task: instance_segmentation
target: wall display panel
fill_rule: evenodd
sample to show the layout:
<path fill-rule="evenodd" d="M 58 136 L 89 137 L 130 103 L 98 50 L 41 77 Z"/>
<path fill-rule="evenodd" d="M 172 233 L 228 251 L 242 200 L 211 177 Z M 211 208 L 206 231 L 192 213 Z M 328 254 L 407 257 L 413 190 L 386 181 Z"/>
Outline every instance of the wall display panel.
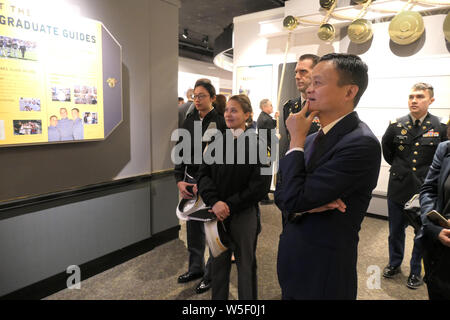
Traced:
<path fill-rule="evenodd" d="M 260 65 L 258 66 L 247 66 L 237 67 L 236 76 L 236 86 L 237 90 L 236 94 L 244 94 L 248 96 L 251 102 L 254 114 L 252 119 L 256 121 L 261 111 L 259 107 L 261 100 L 266 99 L 271 99 L 272 95 L 272 89 L 273 65 Z"/>
<path fill-rule="evenodd" d="M 7 0 L 0 3 L 0 147 L 22 145 L 88 141 L 105 139 L 122 120 L 121 57 L 121 48 L 101 22 L 76 16 L 59 15 L 57 10 L 50 15 L 47 11 L 37 10 L 36 2 Z"/>

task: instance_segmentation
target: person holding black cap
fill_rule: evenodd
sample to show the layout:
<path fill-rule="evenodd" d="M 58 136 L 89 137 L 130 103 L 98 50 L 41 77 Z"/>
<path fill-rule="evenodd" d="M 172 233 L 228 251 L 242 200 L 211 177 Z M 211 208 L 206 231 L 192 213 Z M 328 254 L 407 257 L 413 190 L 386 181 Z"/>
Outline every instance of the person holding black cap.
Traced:
<path fill-rule="evenodd" d="M 216 96 L 216 92 L 214 87 L 211 83 L 200 81 L 195 84 L 193 99 L 195 107 L 183 123 L 182 128 L 189 131 L 192 138 L 190 158 L 175 166 L 175 176 L 181 197 L 185 199 L 191 199 L 197 196 L 197 174 L 201 163 L 195 163 L 194 129 L 196 124 L 201 124 L 202 136 L 209 129 L 216 129 L 222 132 L 227 128 L 223 117 L 216 112 L 212 105 Z M 209 290 L 211 281 L 210 274 L 210 258 L 205 266 L 204 258 L 205 250 L 205 241 L 204 224 L 200 221 L 190 220 L 186 222 L 187 238 L 187 245 L 189 253 L 189 266 L 188 271 L 178 277 L 178 283 L 185 283 L 196 279 L 203 278 L 196 287 L 196 292 L 199 294 Z M 203 140 L 201 147 L 203 151 L 206 146 L 207 142 Z M 178 143 L 181 143 L 182 139 L 181 137 Z"/>
<path fill-rule="evenodd" d="M 212 300 L 227 300 L 229 295 L 229 283 L 231 267 L 231 256 L 234 252 L 238 273 L 238 299 L 243 300 L 257 300 L 256 251 L 257 238 L 261 227 L 258 203 L 266 195 L 269 190 L 271 179 L 271 168 L 261 158 L 255 163 L 249 160 L 253 157 L 252 147 L 257 147 L 257 136 L 255 131 L 249 128 L 252 121 L 251 117 L 252 109 L 250 101 L 246 95 L 237 95 L 230 98 L 225 109 L 225 120 L 229 130 L 222 136 L 223 150 L 223 159 L 219 156 L 213 164 L 202 164 L 198 176 L 198 186 L 200 195 L 207 205 L 212 207 L 212 211 L 216 216 L 218 221 L 222 222 L 228 235 L 230 248 L 212 259 Z M 235 155 L 231 159 L 227 156 L 231 154 Z M 263 167 L 268 170 L 264 172 Z"/>

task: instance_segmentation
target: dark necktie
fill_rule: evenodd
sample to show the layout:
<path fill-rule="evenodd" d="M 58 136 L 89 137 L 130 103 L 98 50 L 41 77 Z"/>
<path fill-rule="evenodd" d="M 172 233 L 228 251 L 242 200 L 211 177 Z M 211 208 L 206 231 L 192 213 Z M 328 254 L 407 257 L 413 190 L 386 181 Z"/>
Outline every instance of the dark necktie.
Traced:
<path fill-rule="evenodd" d="M 413 136 L 417 136 L 419 134 L 420 130 L 420 120 L 415 120 L 412 132 L 413 134 Z"/>
<path fill-rule="evenodd" d="M 313 158 L 313 155 L 317 152 L 320 142 L 322 141 L 325 136 L 325 135 L 322 129 L 317 133 L 317 134 L 313 142 L 307 157 L 307 162 L 309 165 L 309 161 Z"/>

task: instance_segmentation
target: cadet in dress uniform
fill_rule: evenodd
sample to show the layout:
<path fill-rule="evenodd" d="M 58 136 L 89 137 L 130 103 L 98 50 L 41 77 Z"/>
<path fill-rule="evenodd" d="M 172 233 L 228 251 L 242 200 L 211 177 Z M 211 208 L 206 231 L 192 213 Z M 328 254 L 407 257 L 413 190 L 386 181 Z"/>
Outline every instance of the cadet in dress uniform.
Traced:
<path fill-rule="evenodd" d="M 383 273 L 384 277 L 389 278 L 400 272 L 400 266 L 404 257 L 405 229 L 408 225 L 403 209 L 405 204 L 414 194 L 419 193 L 420 187 L 423 183 L 433 159 L 434 154 L 439 143 L 446 140 L 446 125 L 440 122 L 439 118 L 428 113 L 428 107 L 434 100 L 432 86 L 422 83 L 414 85 L 409 96 L 409 104 L 410 114 L 391 122 L 382 139 L 383 155 L 385 159 L 391 166 L 388 188 L 389 241 L 389 263 L 385 268 Z M 407 286 L 413 290 L 423 284 L 420 276 L 421 271 L 422 248 L 420 239 L 415 239 L 410 265 L 410 274 L 407 281 Z"/>

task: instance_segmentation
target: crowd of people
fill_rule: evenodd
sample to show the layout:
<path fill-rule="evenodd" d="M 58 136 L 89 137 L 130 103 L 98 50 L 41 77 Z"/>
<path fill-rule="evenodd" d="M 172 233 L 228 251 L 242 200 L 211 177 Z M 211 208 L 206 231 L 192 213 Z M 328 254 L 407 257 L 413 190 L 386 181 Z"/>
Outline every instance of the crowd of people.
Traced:
<path fill-rule="evenodd" d="M 423 285 L 421 262 L 424 258 L 425 278 L 430 299 L 450 299 L 450 278 L 446 270 L 450 265 L 450 231 L 446 225 L 438 225 L 429 218 L 428 212 L 435 210 L 442 214 L 444 223 L 450 216 L 450 146 L 447 126 L 427 110 L 435 100 L 433 87 L 425 83 L 414 83 L 408 97 L 409 114 L 390 122 L 380 143 L 367 124 L 360 120 L 355 110 L 369 83 L 368 67 L 357 55 L 332 53 L 321 57 L 311 54 L 302 55 L 296 65 L 295 80 L 300 96 L 285 103 L 280 114 L 274 111 L 270 99 L 260 101 L 261 112 L 256 124 L 258 134 L 253 134 L 253 109 L 249 99 L 244 93 L 228 98 L 218 96 L 209 79 L 200 79 L 187 94 L 187 102 L 179 105 L 179 127 L 194 135 L 196 123 L 200 123 L 203 137 L 201 146 L 191 145 L 182 162 L 175 165 L 175 175 L 181 198 L 202 200 L 216 220 L 223 228 L 227 244 L 222 253 L 214 256 L 210 251 L 209 259 L 205 264 L 205 231 L 203 222 L 190 219 L 186 223 L 189 270 L 178 278 L 180 284 L 201 278 L 195 289 L 200 294 L 212 288 L 212 299 L 228 300 L 230 268 L 234 258 L 237 265 L 239 299 L 257 300 L 256 249 L 258 235 L 261 229 L 259 204 L 271 203 L 268 195 L 273 175 L 264 173 L 263 168 L 270 166 L 263 154 L 270 155 L 280 138 L 287 139 L 288 149 L 281 152 L 274 196 L 276 206 L 280 209 L 282 229 L 278 246 L 277 272 L 283 299 L 357 299 L 357 259 L 360 228 L 378 180 L 382 157 L 391 165 L 387 195 L 389 228 L 388 249 L 389 259 L 382 273 L 387 280 L 399 273 L 405 250 L 405 230 L 409 223 L 403 208 L 411 198 L 420 194 L 422 227 L 417 229 L 406 287 L 415 289 Z M 204 154 L 216 153 L 215 162 L 195 161 L 195 148 L 200 148 Z M 251 149 L 252 139 L 256 139 L 257 150 Z M 258 154 L 257 161 L 250 161 L 254 152 Z M 241 152 L 244 162 L 236 160 Z M 207 134 L 213 128 L 216 134 Z"/>
<path fill-rule="evenodd" d="M 35 59 L 36 51 L 36 43 L 31 41 L 26 41 L 14 38 L 4 36 L 0 36 L 0 58 L 9 58 L 22 59 L 26 59 L 29 54 L 33 60 Z"/>

